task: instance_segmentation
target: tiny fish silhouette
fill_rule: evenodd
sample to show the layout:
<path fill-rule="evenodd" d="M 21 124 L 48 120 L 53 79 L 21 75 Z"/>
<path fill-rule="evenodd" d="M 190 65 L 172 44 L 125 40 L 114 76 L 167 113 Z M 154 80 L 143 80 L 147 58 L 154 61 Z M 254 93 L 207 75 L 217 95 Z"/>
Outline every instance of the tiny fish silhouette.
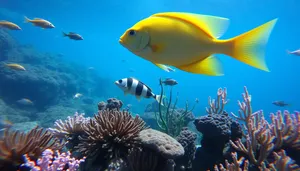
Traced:
<path fill-rule="evenodd" d="M 69 37 L 70 39 L 77 40 L 83 40 L 83 37 L 80 35 L 76 33 L 72 32 L 67 33 L 63 32 L 63 36 L 65 37 Z"/>
<path fill-rule="evenodd" d="M 277 106 L 283 107 L 286 106 L 290 106 L 290 104 L 288 104 L 283 101 L 275 101 L 271 103 Z"/>
<path fill-rule="evenodd" d="M 298 56 L 300 56 L 300 49 L 293 51 L 291 51 L 287 50 L 287 53 L 290 54 Z"/>
<path fill-rule="evenodd" d="M 163 84 L 171 86 L 177 85 L 178 83 L 176 80 L 171 78 L 168 78 L 163 81 L 162 82 Z"/>

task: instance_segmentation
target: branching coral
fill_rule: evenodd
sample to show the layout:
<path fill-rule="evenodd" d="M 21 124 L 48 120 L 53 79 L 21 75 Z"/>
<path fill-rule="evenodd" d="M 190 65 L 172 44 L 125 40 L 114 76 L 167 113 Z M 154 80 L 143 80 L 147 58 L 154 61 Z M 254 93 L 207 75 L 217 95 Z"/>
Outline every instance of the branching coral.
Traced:
<path fill-rule="evenodd" d="M 158 125 L 161 130 L 166 133 L 174 137 L 178 136 L 179 135 L 182 128 L 187 126 L 187 125 L 191 120 L 186 118 L 191 118 L 195 119 L 192 113 L 197 103 L 198 102 L 195 103 L 191 109 L 189 109 L 189 104 L 186 100 L 186 103 L 185 110 L 180 110 L 176 109 L 176 107 L 178 99 L 178 95 L 177 95 L 174 103 L 172 106 L 173 86 L 171 86 L 170 92 L 168 100 L 163 100 L 162 98 L 164 94 L 164 89 L 161 78 L 160 80 L 161 92 L 161 97 L 159 101 L 160 104 L 163 103 L 163 106 L 161 105 L 158 106 L 159 110 L 159 113 L 155 112 L 155 117 Z"/>
<path fill-rule="evenodd" d="M 85 158 L 78 160 L 74 158 L 71 157 L 71 153 L 69 151 L 65 153 L 61 153 L 57 150 L 55 154 L 52 149 L 46 149 L 43 153 L 41 157 L 36 161 L 38 162 L 33 161 L 29 158 L 27 154 L 25 156 L 24 154 L 25 161 L 26 162 L 20 166 L 25 167 L 27 167 L 31 169 L 31 171 L 59 171 L 64 170 L 71 171 L 75 171 L 79 168 L 79 164 L 84 161 Z"/>
<path fill-rule="evenodd" d="M 300 150 L 300 114 L 299 112 L 295 112 L 295 114 L 291 114 L 286 109 L 283 113 L 279 110 L 276 114 L 272 113 L 271 114 L 271 119 L 272 121 L 270 125 L 271 134 L 275 136 L 275 144 L 274 142 L 275 147 L 273 148 L 277 149 L 281 148 L 283 146 L 287 146 L 290 148 L 294 148 L 298 150 Z"/>
<path fill-rule="evenodd" d="M 300 167 L 296 164 L 294 162 L 291 158 L 287 156 L 284 150 L 279 151 L 281 152 L 273 152 L 273 153 L 275 160 L 272 164 L 271 162 L 267 168 L 264 162 L 260 168 L 259 166 L 259 170 L 262 171 L 299 171 L 300 169 Z M 218 171 L 246 171 L 250 170 L 249 167 L 249 161 L 242 157 L 238 159 L 237 157 L 237 153 L 235 152 L 234 151 L 231 155 L 233 160 L 233 163 L 229 163 L 227 159 L 225 162 L 225 167 L 223 164 L 219 164 L 219 168 L 216 164 L 213 170 Z"/>
<path fill-rule="evenodd" d="M 33 160 L 37 160 L 44 150 L 49 149 L 57 150 L 62 148 L 62 144 L 60 144 L 58 139 L 54 138 L 50 131 L 40 128 L 36 127 L 27 133 L 16 131 L 12 131 L 8 129 L 4 132 L 4 136 L 0 140 L 0 170 L 4 170 L 9 167 L 13 168 L 17 167 L 24 162 L 23 155 L 26 154 Z"/>
<path fill-rule="evenodd" d="M 231 153 L 231 154 L 233 161 L 233 163 L 229 163 L 228 160 L 225 160 L 225 168 L 223 164 L 219 164 L 219 168 L 216 164 L 214 167 L 214 170 L 217 171 L 247 171 L 248 169 L 249 163 L 247 159 L 246 161 L 244 157 L 242 157 L 239 159 L 237 158 L 237 154 L 238 153 L 235 152 Z M 243 165 L 245 166 L 242 166 Z"/>
<path fill-rule="evenodd" d="M 268 123 L 265 119 L 262 111 L 252 112 L 251 100 L 251 96 L 248 92 L 246 87 L 244 87 L 245 93 L 242 94 L 244 102 L 237 101 L 240 108 L 239 112 L 239 116 L 237 116 L 232 113 L 233 116 L 238 119 L 245 122 L 245 131 L 246 145 L 244 145 L 241 139 L 234 142 L 230 141 L 233 148 L 244 153 L 249 157 L 250 163 L 254 164 L 258 167 L 263 167 L 268 157 L 273 151 L 284 147 L 284 144 L 290 148 L 295 148 L 295 150 L 299 150 L 299 145 L 300 139 L 299 132 L 300 128 L 299 119 L 299 114 L 297 111 L 295 115 L 288 113 L 286 110 L 284 113 L 284 118 L 281 112 L 278 112 L 276 115 L 272 114 L 271 116 L 272 122 Z M 288 165 L 288 163 L 285 164 Z"/>
<path fill-rule="evenodd" d="M 124 111 L 109 110 L 99 111 L 99 112 L 96 116 L 83 126 L 85 132 L 87 136 L 80 137 L 80 143 L 76 148 L 81 152 L 88 156 L 95 156 L 100 155 L 105 156 L 106 153 L 108 159 L 123 157 L 128 154 L 128 150 L 140 143 L 136 140 L 140 131 L 146 128 L 144 121 L 139 118 L 138 114 L 134 119 L 129 113 Z"/>
<path fill-rule="evenodd" d="M 227 90 L 228 89 L 224 88 L 225 89 L 219 88 L 217 92 L 217 99 L 215 100 L 216 99 L 211 99 L 211 97 L 208 97 L 208 99 L 209 109 L 207 106 L 206 111 L 209 114 L 221 114 L 225 111 L 224 110 L 225 105 L 230 101 L 227 98 Z"/>

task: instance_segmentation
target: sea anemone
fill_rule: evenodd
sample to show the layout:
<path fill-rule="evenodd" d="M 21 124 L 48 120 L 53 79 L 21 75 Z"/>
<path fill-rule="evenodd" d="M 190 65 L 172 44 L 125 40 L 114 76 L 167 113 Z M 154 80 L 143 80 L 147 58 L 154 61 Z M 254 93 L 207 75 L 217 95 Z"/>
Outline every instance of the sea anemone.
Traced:
<path fill-rule="evenodd" d="M 49 128 L 49 130 L 51 130 L 55 136 L 62 138 L 65 138 L 74 134 L 80 134 L 84 133 L 84 131 L 82 127 L 83 124 L 87 122 L 89 118 L 85 118 L 83 113 L 81 114 L 80 114 L 76 112 L 73 117 L 69 116 L 68 116 L 67 120 L 64 121 L 60 120 L 55 121 L 54 128 Z"/>
<path fill-rule="evenodd" d="M 120 158 L 127 156 L 129 150 L 139 144 L 138 136 L 139 132 L 145 129 L 145 122 L 137 115 L 134 119 L 131 114 L 125 111 L 107 110 L 102 110 L 104 111 L 99 111 L 97 115 L 87 123 L 83 125 L 86 136 L 80 137 L 80 144 L 76 147 L 78 150 L 89 158 L 93 158 L 96 157 L 98 162 L 100 158 L 106 160 L 110 160 L 114 158 Z"/>
<path fill-rule="evenodd" d="M 68 117 L 65 121 L 61 120 L 62 119 L 56 121 L 54 125 L 54 128 L 49 128 L 50 131 L 58 138 L 67 140 L 66 147 L 72 152 L 74 151 L 74 147 L 78 145 L 79 141 L 78 137 L 80 136 L 84 136 L 85 134 L 83 127 L 84 124 L 89 122 L 89 119 L 91 118 L 85 118 L 83 113 L 81 114 L 80 114 L 76 112 L 74 115 L 75 116 L 68 116 Z M 73 153 L 73 155 L 77 155 L 77 153 Z M 84 157 L 82 156 L 79 154 L 80 157 Z"/>
<path fill-rule="evenodd" d="M 53 134 L 49 131 L 42 128 L 35 127 L 27 133 L 17 131 L 13 131 L 9 129 L 5 130 L 3 137 L 0 138 L 0 170 L 15 170 L 20 164 L 24 163 L 23 154 L 27 154 L 30 159 L 35 160 L 39 158 L 43 151 L 47 149 L 58 150 L 62 148 L 62 144 L 60 144 L 58 139 L 54 138 Z"/>

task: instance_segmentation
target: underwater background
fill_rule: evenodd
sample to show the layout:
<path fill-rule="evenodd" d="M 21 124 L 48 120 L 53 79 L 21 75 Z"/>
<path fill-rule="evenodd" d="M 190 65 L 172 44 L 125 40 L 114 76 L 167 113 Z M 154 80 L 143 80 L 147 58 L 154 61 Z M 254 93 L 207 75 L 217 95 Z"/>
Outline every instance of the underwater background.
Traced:
<path fill-rule="evenodd" d="M 193 114 L 196 118 L 205 115 L 209 96 L 215 99 L 218 88 L 226 88 L 229 93 L 227 97 L 230 101 L 226 105 L 226 111 L 237 113 L 238 109 L 237 101 L 243 99 L 242 94 L 246 85 L 251 95 L 253 111 L 263 109 L 266 120 L 270 121 L 269 114 L 276 111 L 286 109 L 292 112 L 299 110 L 300 104 L 300 83 L 299 70 L 300 56 L 288 54 L 287 50 L 295 50 L 300 48 L 299 41 L 300 19 L 300 1 L 296 0 L 201 0 L 145 0 L 141 1 L 135 0 L 122 1 L 118 0 L 91 0 L 87 1 L 77 0 L 53 0 L 49 1 L 27 0 L 0 0 L 0 20 L 10 21 L 21 27 L 21 31 L 8 30 L 0 28 L 0 115 L 12 124 L 14 128 L 27 131 L 38 125 L 46 128 L 52 127 L 55 121 L 60 119 L 65 120 L 69 116 L 73 116 L 75 112 L 84 113 L 86 117 L 93 117 L 99 109 L 97 103 L 111 98 L 115 98 L 122 101 L 124 107 L 129 107 L 134 116 L 137 114 L 143 118 L 146 109 L 155 100 L 143 98 L 139 101 L 132 95 L 125 95 L 113 82 L 123 78 L 132 77 L 136 78 L 149 86 L 155 94 L 160 94 L 159 79 L 172 78 L 179 83 L 172 87 L 173 97 L 178 93 L 178 99 L 177 106 L 184 109 L 187 101 L 191 107 L 196 103 Z M 135 55 L 119 44 L 119 38 L 125 31 L 137 22 L 155 13 L 168 11 L 187 12 L 224 17 L 230 19 L 229 28 L 221 39 L 226 39 L 239 35 L 273 19 L 279 18 L 270 36 L 265 50 L 266 62 L 271 72 L 261 71 L 225 55 L 217 54 L 218 58 L 221 60 L 225 75 L 215 77 L 185 72 L 178 69 L 174 72 L 165 72 L 147 61 Z M 55 29 L 43 29 L 24 22 L 24 16 L 31 18 L 44 18 L 55 25 Z M 26 73 L 10 70 L 4 65 L 8 63 L 20 63 L 27 69 Z M 63 36 L 62 32 L 75 32 L 83 36 L 84 40 L 77 42 Z M 289 105 L 283 107 L 272 104 L 276 101 L 283 101 Z M 32 104 L 23 103 L 24 98 L 31 100 Z M 83 94 L 81 98 L 73 98 L 77 93 Z M 192 130 L 196 130 L 193 124 L 188 125 Z M 167 94 L 171 87 L 165 86 Z M 200 144 L 199 138 L 195 144 Z M 152 120 L 150 125 L 156 123 Z"/>

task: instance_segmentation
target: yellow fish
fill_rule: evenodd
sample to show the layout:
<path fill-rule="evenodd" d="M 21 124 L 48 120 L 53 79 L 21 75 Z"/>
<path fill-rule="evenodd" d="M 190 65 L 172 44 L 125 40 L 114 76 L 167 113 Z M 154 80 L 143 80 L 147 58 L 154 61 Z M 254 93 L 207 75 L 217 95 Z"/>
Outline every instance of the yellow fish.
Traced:
<path fill-rule="evenodd" d="M 12 69 L 19 70 L 21 70 L 26 71 L 26 70 L 22 65 L 13 63 L 14 64 L 5 64 L 6 66 Z"/>
<path fill-rule="evenodd" d="M 126 31 L 120 38 L 119 43 L 133 53 L 153 63 L 162 69 L 166 69 L 166 65 L 173 66 L 181 70 L 192 73 L 214 76 L 224 75 L 222 69 L 220 61 L 213 54 L 225 54 L 256 68 L 266 71 L 270 71 L 265 63 L 264 48 L 268 40 L 272 30 L 277 21 L 277 19 L 268 22 L 250 31 L 230 39 L 224 40 L 217 39 L 225 33 L 229 24 L 229 19 L 220 17 L 213 16 L 179 12 L 167 12 L 163 13 L 158 13 L 151 16 L 140 21 Z"/>

